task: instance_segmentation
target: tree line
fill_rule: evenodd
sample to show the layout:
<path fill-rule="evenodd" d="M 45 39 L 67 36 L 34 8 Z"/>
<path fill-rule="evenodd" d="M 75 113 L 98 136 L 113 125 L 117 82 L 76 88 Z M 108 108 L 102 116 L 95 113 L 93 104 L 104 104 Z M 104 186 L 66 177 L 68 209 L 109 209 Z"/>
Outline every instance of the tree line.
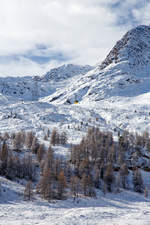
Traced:
<path fill-rule="evenodd" d="M 70 155 L 69 159 L 63 159 L 54 154 L 53 146 L 60 145 L 66 145 L 67 141 L 67 135 L 65 132 L 59 133 L 57 129 L 53 129 L 50 133 L 49 129 L 43 138 L 49 142 L 48 150 L 44 144 L 40 142 L 35 133 L 31 131 L 28 132 L 22 131 L 15 133 L 0 135 L 0 175 L 7 177 L 9 179 L 27 179 L 27 184 L 24 193 L 25 198 L 30 199 L 33 194 L 32 182 L 36 187 L 36 193 L 40 195 L 43 198 L 48 200 L 55 199 L 64 199 L 71 195 L 75 198 L 83 195 L 85 196 L 96 197 L 96 189 L 100 189 L 104 194 L 111 191 L 119 192 L 121 188 L 128 189 L 132 189 L 137 192 L 144 192 L 145 188 L 140 169 L 137 165 L 137 156 L 140 156 L 142 149 L 146 149 L 147 152 L 150 152 L 150 138 L 148 132 L 144 132 L 142 135 L 130 133 L 126 131 L 121 134 L 118 133 L 118 140 L 115 141 L 111 132 L 100 131 L 99 129 L 94 127 L 89 129 L 79 144 L 70 146 Z M 129 183 L 129 174 L 132 175 L 132 184 Z M 132 157 L 128 157 L 130 152 Z"/>

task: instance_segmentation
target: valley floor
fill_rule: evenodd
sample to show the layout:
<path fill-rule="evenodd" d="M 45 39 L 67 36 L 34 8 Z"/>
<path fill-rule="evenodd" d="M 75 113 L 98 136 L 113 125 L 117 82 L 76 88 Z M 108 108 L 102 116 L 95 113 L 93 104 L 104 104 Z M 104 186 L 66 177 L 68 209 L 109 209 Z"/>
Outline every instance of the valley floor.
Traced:
<path fill-rule="evenodd" d="M 5 187 L 5 192 L 2 191 L 0 198 L 0 224 L 3 225 L 70 225 L 135 225 L 150 225 L 150 197 L 146 198 L 141 194 L 136 193 L 131 191 L 126 191 L 124 190 L 119 193 L 115 194 L 113 193 L 105 195 L 99 191 L 96 199 L 83 197 L 75 200 L 71 198 L 63 201 L 57 201 L 50 203 L 36 196 L 33 201 L 24 201 L 22 196 L 23 186 L 19 184 L 12 182 L 2 178 L 2 186 Z"/>

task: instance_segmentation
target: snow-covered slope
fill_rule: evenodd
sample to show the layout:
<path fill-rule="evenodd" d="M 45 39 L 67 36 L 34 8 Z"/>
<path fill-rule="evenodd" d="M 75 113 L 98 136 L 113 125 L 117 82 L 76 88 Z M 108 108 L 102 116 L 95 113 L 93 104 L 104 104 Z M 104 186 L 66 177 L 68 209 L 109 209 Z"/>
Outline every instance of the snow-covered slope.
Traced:
<path fill-rule="evenodd" d="M 110 65 L 114 63 L 116 64 L 122 62 L 127 62 L 127 63 L 130 67 L 130 69 L 141 68 L 145 68 L 147 65 L 149 68 L 150 64 L 150 26 L 147 26 L 141 25 L 127 32 L 120 41 L 117 42 L 106 58 L 102 63 L 100 66 L 100 69 L 103 69 Z"/>
<path fill-rule="evenodd" d="M 53 69 L 42 77 L 5 78 L 0 78 L 1 105 L 4 105 L 5 110 L 9 111 L 9 109 L 20 112 L 20 108 L 23 107 L 28 108 L 28 115 L 24 121 L 25 124 L 32 116 L 32 109 L 35 116 L 37 104 L 40 104 L 40 112 L 38 112 L 37 118 L 42 122 L 40 118 L 49 117 L 54 109 L 55 115 L 52 120 L 57 122 L 60 114 L 61 120 L 68 125 L 75 122 L 80 124 L 82 120 L 90 125 L 100 125 L 111 130 L 116 129 L 125 129 L 141 131 L 142 130 L 149 129 L 150 119 L 150 105 L 149 107 L 150 87 L 150 26 L 145 26 L 141 25 L 127 32 L 120 41 L 117 42 L 104 61 L 95 68 L 88 66 L 66 65 Z M 34 127 L 34 117 L 30 124 Z M 47 125 L 51 126 L 51 120 L 47 121 Z M 1 106 L 1 114 L 3 119 L 3 109 Z M 22 101 L 29 101 L 23 105 L 22 107 Z M 6 107 L 5 100 L 9 102 Z M 32 101 L 32 108 L 30 105 L 30 101 Z M 51 108 L 51 112 L 50 114 L 49 108 Z M 95 118 L 100 118 L 95 121 Z M 79 103 L 75 105 L 74 103 Z"/>
<path fill-rule="evenodd" d="M 145 26 L 141 25 L 131 30 L 125 34 L 121 40 L 117 42 L 104 61 L 95 68 L 83 76 L 81 75 L 72 78 L 68 85 L 63 88 L 59 89 L 53 94 L 40 100 L 42 101 L 54 104 L 63 104 L 70 105 L 75 103 L 73 102 L 79 102 L 78 106 L 83 107 L 87 110 L 92 108 L 96 113 L 101 115 L 110 125 L 110 127 L 120 127 L 124 129 L 136 130 L 143 130 L 149 127 L 150 120 L 149 116 L 150 110 L 149 104 L 150 82 L 150 26 Z"/>
<path fill-rule="evenodd" d="M 118 96 L 133 96 L 148 92 L 149 91 L 150 69 L 150 26 L 139 26 L 133 29 L 126 33 L 123 37 L 114 47 L 103 62 L 91 71 L 86 74 L 86 76 L 81 76 L 72 83 L 71 87 L 65 89 L 66 98 L 70 97 L 70 98 L 74 95 L 81 100 L 86 97 L 86 98 L 94 100 L 100 100 L 104 98 L 117 95 Z M 136 86 L 136 91 L 134 89 Z"/>
<path fill-rule="evenodd" d="M 0 78 L 0 93 L 11 100 L 18 101 L 18 99 L 24 101 L 28 100 L 32 101 L 36 100 L 41 97 L 46 97 L 44 96 L 50 95 L 55 92 L 57 88 L 61 88 L 62 86 L 62 81 L 63 83 L 63 87 L 65 86 L 65 82 L 67 82 L 67 79 L 81 74 L 83 75 L 93 68 L 93 67 L 86 65 L 87 66 L 82 66 L 70 64 L 66 65 L 64 65 L 60 67 L 52 69 L 44 75 L 41 77 L 36 76 L 20 77 L 12 77 Z"/>
<path fill-rule="evenodd" d="M 83 75 L 87 73 L 89 71 L 93 69 L 93 67 L 88 65 L 83 66 L 79 65 L 68 64 L 61 66 L 57 68 L 52 69 L 43 76 L 42 79 L 46 81 L 50 81 L 53 80 L 58 81 L 62 80 L 67 79 L 76 75 L 82 74 Z"/>
<path fill-rule="evenodd" d="M 70 198 L 66 200 L 48 202 L 43 200 L 36 195 L 34 195 L 33 201 L 24 201 L 23 195 L 24 187 L 20 184 L 16 182 L 8 180 L 4 178 L 0 177 L 1 181 L 0 210 L 1 225 L 36 225 L 34 224 L 43 225 L 50 225 L 48 224 L 57 225 L 103 225 L 105 224 L 110 225 L 114 224 L 121 225 L 148 225 L 150 220 L 150 197 L 146 198 L 142 195 L 138 193 L 131 191 L 124 190 L 123 192 L 115 194 L 113 193 L 109 193 L 105 196 L 101 191 L 97 191 L 97 198 L 89 198 L 87 197 L 74 200 Z"/>

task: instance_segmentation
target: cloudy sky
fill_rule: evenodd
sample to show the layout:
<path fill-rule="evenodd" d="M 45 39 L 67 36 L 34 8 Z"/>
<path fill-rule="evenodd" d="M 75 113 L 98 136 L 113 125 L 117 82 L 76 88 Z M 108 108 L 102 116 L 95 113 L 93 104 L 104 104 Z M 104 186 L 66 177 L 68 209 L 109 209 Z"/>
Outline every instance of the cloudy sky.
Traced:
<path fill-rule="evenodd" d="M 104 59 L 117 40 L 121 38 L 124 33 L 129 29 L 140 24 L 150 24 L 150 0 L 64 0 L 0 0 L 0 76 L 4 76 L 8 75 L 12 76 L 17 75 L 41 75 L 53 67 L 67 63 L 87 64 L 94 65 Z"/>

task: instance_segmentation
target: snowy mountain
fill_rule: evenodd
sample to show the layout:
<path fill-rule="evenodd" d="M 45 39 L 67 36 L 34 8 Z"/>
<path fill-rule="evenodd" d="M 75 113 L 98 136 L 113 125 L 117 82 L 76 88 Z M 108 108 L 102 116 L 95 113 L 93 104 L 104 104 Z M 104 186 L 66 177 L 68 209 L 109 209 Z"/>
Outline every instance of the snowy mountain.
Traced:
<path fill-rule="evenodd" d="M 30 108 L 31 111 L 24 121 L 24 125 L 33 128 L 37 126 L 34 123 L 34 117 L 32 120 L 33 122 L 28 124 L 27 121 L 32 117 L 31 113 L 43 124 L 43 118 L 52 118 L 52 121 L 63 121 L 67 124 L 75 123 L 79 124 L 84 120 L 86 125 L 90 119 L 90 125 L 98 126 L 100 124 L 103 128 L 113 130 L 121 130 L 125 129 L 133 131 L 140 131 L 147 129 L 149 130 L 150 116 L 149 117 L 150 111 L 149 101 L 150 95 L 150 78 L 149 74 L 150 68 L 150 26 L 139 26 L 127 32 L 120 41 L 119 40 L 103 62 L 95 67 L 74 65 L 71 64 L 58 67 L 51 70 L 41 77 L 27 77 L 13 78 L 9 77 L 5 78 L 0 78 L 0 94 L 1 111 L 2 119 L 4 113 L 2 106 L 7 110 L 9 115 L 10 108 L 14 111 L 18 111 L 17 107 L 13 110 L 12 103 L 18 105 L 19 109 L 22 107 Z M 48 119 L 46 126 L 53 126 L 50 119 Z M 100 118 L 95 124 L 95 118 Z M 40 109 L 37 110 L 37 105 L 40 105 Z M 20 116 L 24 119 L 24 114 Z M 31 108 L 30 101 L 33 103 Z M 24 106 L 22 105 L 22 101 L 24 101 Z M 8 121 L 6 120 L 5 127 Z"/>
<path fill-rule="evenodd" d="M 150 89 L 150 73 L 149 75 L 150 67 L 150 26 L 139 26 L 127 32 L 120 41 L 117 42 L 104 61 L 95 68 L 83 76 L 82 75 L 72 78 L 71 82 L 68 82 L 68 85 L 49 96 L 48 96 L 41 101 L 56 104 L 61 104 L 71 105 L 78 101 L 78 106 L 86 108 L 86 110 L 93 109 L 95 113 L 101 115 L 109 126 L 114 128 L 117 127 L 132 130 L 139 130 L 149 129 L 148 125 L 150 122 L 149 117 L 150 109 L 149 105 Z"/>
<path fill-rule="evenodd" d="M 67 79 L 76 75 L 82 74 L 83 75 L 87 73 L 89 71 L 93 69 L 93 67 L 88 65 L 84 66 L 79 65 L 67 64 L 68 65 L 64 65 L 57 68 L 52 69 L 48 72 L 42 77 L 44 79 L 42 80 L 48 81 L 55 80 L 53 81 L 58 81 L 62 80 Z"/>
<path fill-rule="evenodd" d="M 4 78 L 0 78 L 0 90 L 1 118 L 3 118 L 4 111 L 2 105 L 7 110 L 9 115 L 10 107 L 14 111 L 18 111 L 17 104 L 19 108 L 23 107 L 30 108 L 31 111 L 24 121 L 24 126 L 32 129 L 37 126 L 34 123 L 34 117 L 32 120 L 33 122 L 28 124 L 27 122 L 32 116 L 32 114 L 36 115 L 38 120 L 44 123 L 42 118 L 53 118 L 52 121 L 63 121 L 67 124 L 75 123 L 79 124 L 84 120 L 86 124 L 89 121 L 95 121 L 95 118 L 99 118 L 99 121 L 89 123 L 91 125 L 101 125 L 104 129 L 117 130 L 127 129 L 133 131 L 141 131 L 149 128 L 150 118 L 150 108 L 149 104 L 150 92 L 150 78 L 149 74 L 150 68 L 150 26 L 139 26 L 127 32 L 120 41 L 119 40 L 103 62 L 94 68 L 90 66 L 82 66 L 69 64 L 58 67 L 51 70 L 41 77 L 18 77 L 14 78 L 10 77 Z M 47 122 L 47 126 L 54 126 L 50 119 Z M 37 110 L 37 105 L 40 105 L 40 109 Z M 13 108 L 12 103 L 15 104 L 15 110 Z M 6 127 L 8 121 L 6 119 L 5 125 Z M 24 114 L 20 116 L 24 119 Z M 31 108 L 30 101 L 33 103 Z M 24 101 L 24 106 L 22 105 L 22 101 Z M 52 111 L 48 111 L 50 107 Z M 53 116 L 49 115 L 53 113 Z M 74 103 L 79 103 L 75 105 Z"/>
<path fill-rule="evenodd" d="M 70 64 L 66 65 L 64 65 L 57 68 L 52 69 L 44 75 L 41 77 L 36 76 L 30 77 L 12 77 L 0 78 L 0 93 L 5 96 L 5 97 L 10 99 L 17 100 L 19 99 L 24 101 L 29 100 L 33 101 L 36 100 L 40 97 L 44 97 L 51 94 L 55 92 L 56 86 L 61 87 L 61 83 L 60 83 L 59 82 L 63 82 L 68 79 L 78 75 L 81 74 L 83 75 L 93 68 L 93 67 L 86 65 L 87 66 L 82 66 Z M 56 84 L 57 81 L 58 83 L 60 84 Z"/>
<path fill-rule="evenodd" d="M 88 114 L 87 118 L 92 117 L 94 121 L 95 116 L 100 118 L 100 120 L 106 128 L 115 129 L 143 130 L 149 127 L 150 120 L 149 116 L 150 110 L 149 104 L 150 90 L 150 78 L 149 74 L 150 68 L 150 27 L 142 25 L 132 29 L 125 34 L 121 40 L 117 42 L 104 61 L 95 68 L 88 66 L 82 66 L 70 64 L 61 66 L 51 70 L 41 77 L 0 78 L 0 90 L 1 94 L 0 99 L 1 103 L 6 107 L 5 102 L 21 104 L 21 101 L 35 101 L 35 104 L 45 104 L 43 110 L 45 110 L 46 105 L 56 109 L 55 111 L 63 113 L 65 119 L 70 117 L 69 123 L 76 121 L 85 120 L 85 114 Z M 75 101 L 79 105 L 74 105 Z M 42 106 L 41 108 L 41 115 L 42 113 Z"/>
<path fill-rule="evenodd" d="M 150 60 L 150 27 L 146 26 L 139 26 L 126 33 L 120 41 L 119 40 L 103 62 L 91 71 L 86 74 L 86 76 L 80 76 L 80 78 L 76 79 L 70 88 L 67 87 L 64 92 L 66 93 L 66 99 L 71 98 L 74 94 L 81 101 L 84 97 L 96 101 L 112 96 L 132 96 L 147 92 L 149 91 L 149 82 Z M 132 89 L 138 86 L 138 92 Z"/>
<path fill-rule="evenodd" d="M 142 67 L 143 68 L 147 66 L 149 67 L 150 65 L 150 27 L 148 26 L 141 25 L 129 31 L 125 34 L 121 40 L 119 40 L 102 63 L 100 66 L 100 70 L 105 68 L 111 64 L 115 63 L 116 64 L 122 62 L 128 62 L 129 65 L 131 69 L 139 67 L 139 68 Z"/>
<path fill-rule="evenodd" d="M 73 146 L 77 147 L 74 155 L 78 155 L 79 146 L 74 146 L 79 143 L 90 127 L 99 127 L 101 131 L 104 131 L 104 140 L 99 139 L 104 149 L 104 141 L 107 135 L 105 131 L 112 131 L 114 136 L 114 148 L 108 148 L 110 154 L 109 158 L 116 148 L 116 144 L 119 138 L 121 146 L 127 145 L 126 150 L 124 153 L 127 166 L 132 168 L 129 172 L 129 182 L 130 190 L 123 190 L 122 188 L 120 193 L 107 193 L 107 195 L 100 190 L 96 190 L 97 198 L 91 198 L 81 195 L 75 201 L 70 197 L 66 200 L 50 202 L 43 200 L 37 195 L 34 186 L 34 192 L 35 196 L 33 202 L 25 202 L 22 195 L 24 188 L 25 179 L 17 179 L 13 181 L 8 180 L 4 177 L 0 177 L 0 200 L 1 224 L 6 224 L 6 218 L 9 224 L 49 224 L 49 220 L 53 224 L 71 224 L 113 224 L 126 224 L 126 220 L 129 224 L 149 224 L 149 205 L 150 197 L 145 198 L 143 194 L 134 193 L 132 189 L 133 166 L 140 167 L 144 182 L 145 187 L 150 190 L 149 176 L 150 160 L 150 152 L 146 149 L 150 149 L 150 138 L 145 133 L 145 140 L 141 136 L 136 134 L 134 139 L 132 134 L 128 136 L 128 132 L 124 132 L 124 136 L 119 136 L 125 130 L 133 131 L 139 133 L 145 130 L 150 131 L 150 45 L 150 26 L 138 26 L 125 34 L 121 40 L 117 42 L 104 61 L 94 68 L 90 66 L 81 66 L 69 64 L 51 70 L 41 77 L 32 77 L 0 78 L 0 121 L 1 133 L 5 134 L 1 138 L 1 148 L 6 137 L 9 139 L 8 144 L 11 149 L 15 135 L 11 132 L 17 132 L 21 130 L 29 131 L 33 131 L 38 139 L 39 143 L 44 143 L 46 151 L 50 143 L 50 137 L 45 137 L 48 132 L 52 133 L 54 127 L 61 133 L 65 131 L 68 138 L 67 144 L 63 146 L 59 145 L 53 146 L 54 154 L 62 159 L 68 159 L 69 150 Z M 21 158 L 28 154 L 33 157 L 38 172 L 40 171 L 40 167 L 35 155 L 27 148 L 21 148 L 21 152 L 17 151 L 13 148 L 13 153 Z M 87 156 L 92 148 L 87 149 Z M 94 144 L 95 138 L 91 134 L 91 136 Z M 99 158 L 96 158 L 95 162 L 99 163 Z M 113 166 L 118 170 L 118 164 Z M 82 145 L 88 141 L 84 139 Z M 111 143 L 111 133 L 109 139 Z M 123 143 L 121 138 L 125 138 Z M 128 145 L 132 141 L 132 146 Z M 72 169 L 75 164 L 71 164 Z M 143 142 L 147 139 L 147 143 Z M 148 171 L 144 171 L 145 167 Z M 135 146 L 135 139 L 137 142 Z"/>

